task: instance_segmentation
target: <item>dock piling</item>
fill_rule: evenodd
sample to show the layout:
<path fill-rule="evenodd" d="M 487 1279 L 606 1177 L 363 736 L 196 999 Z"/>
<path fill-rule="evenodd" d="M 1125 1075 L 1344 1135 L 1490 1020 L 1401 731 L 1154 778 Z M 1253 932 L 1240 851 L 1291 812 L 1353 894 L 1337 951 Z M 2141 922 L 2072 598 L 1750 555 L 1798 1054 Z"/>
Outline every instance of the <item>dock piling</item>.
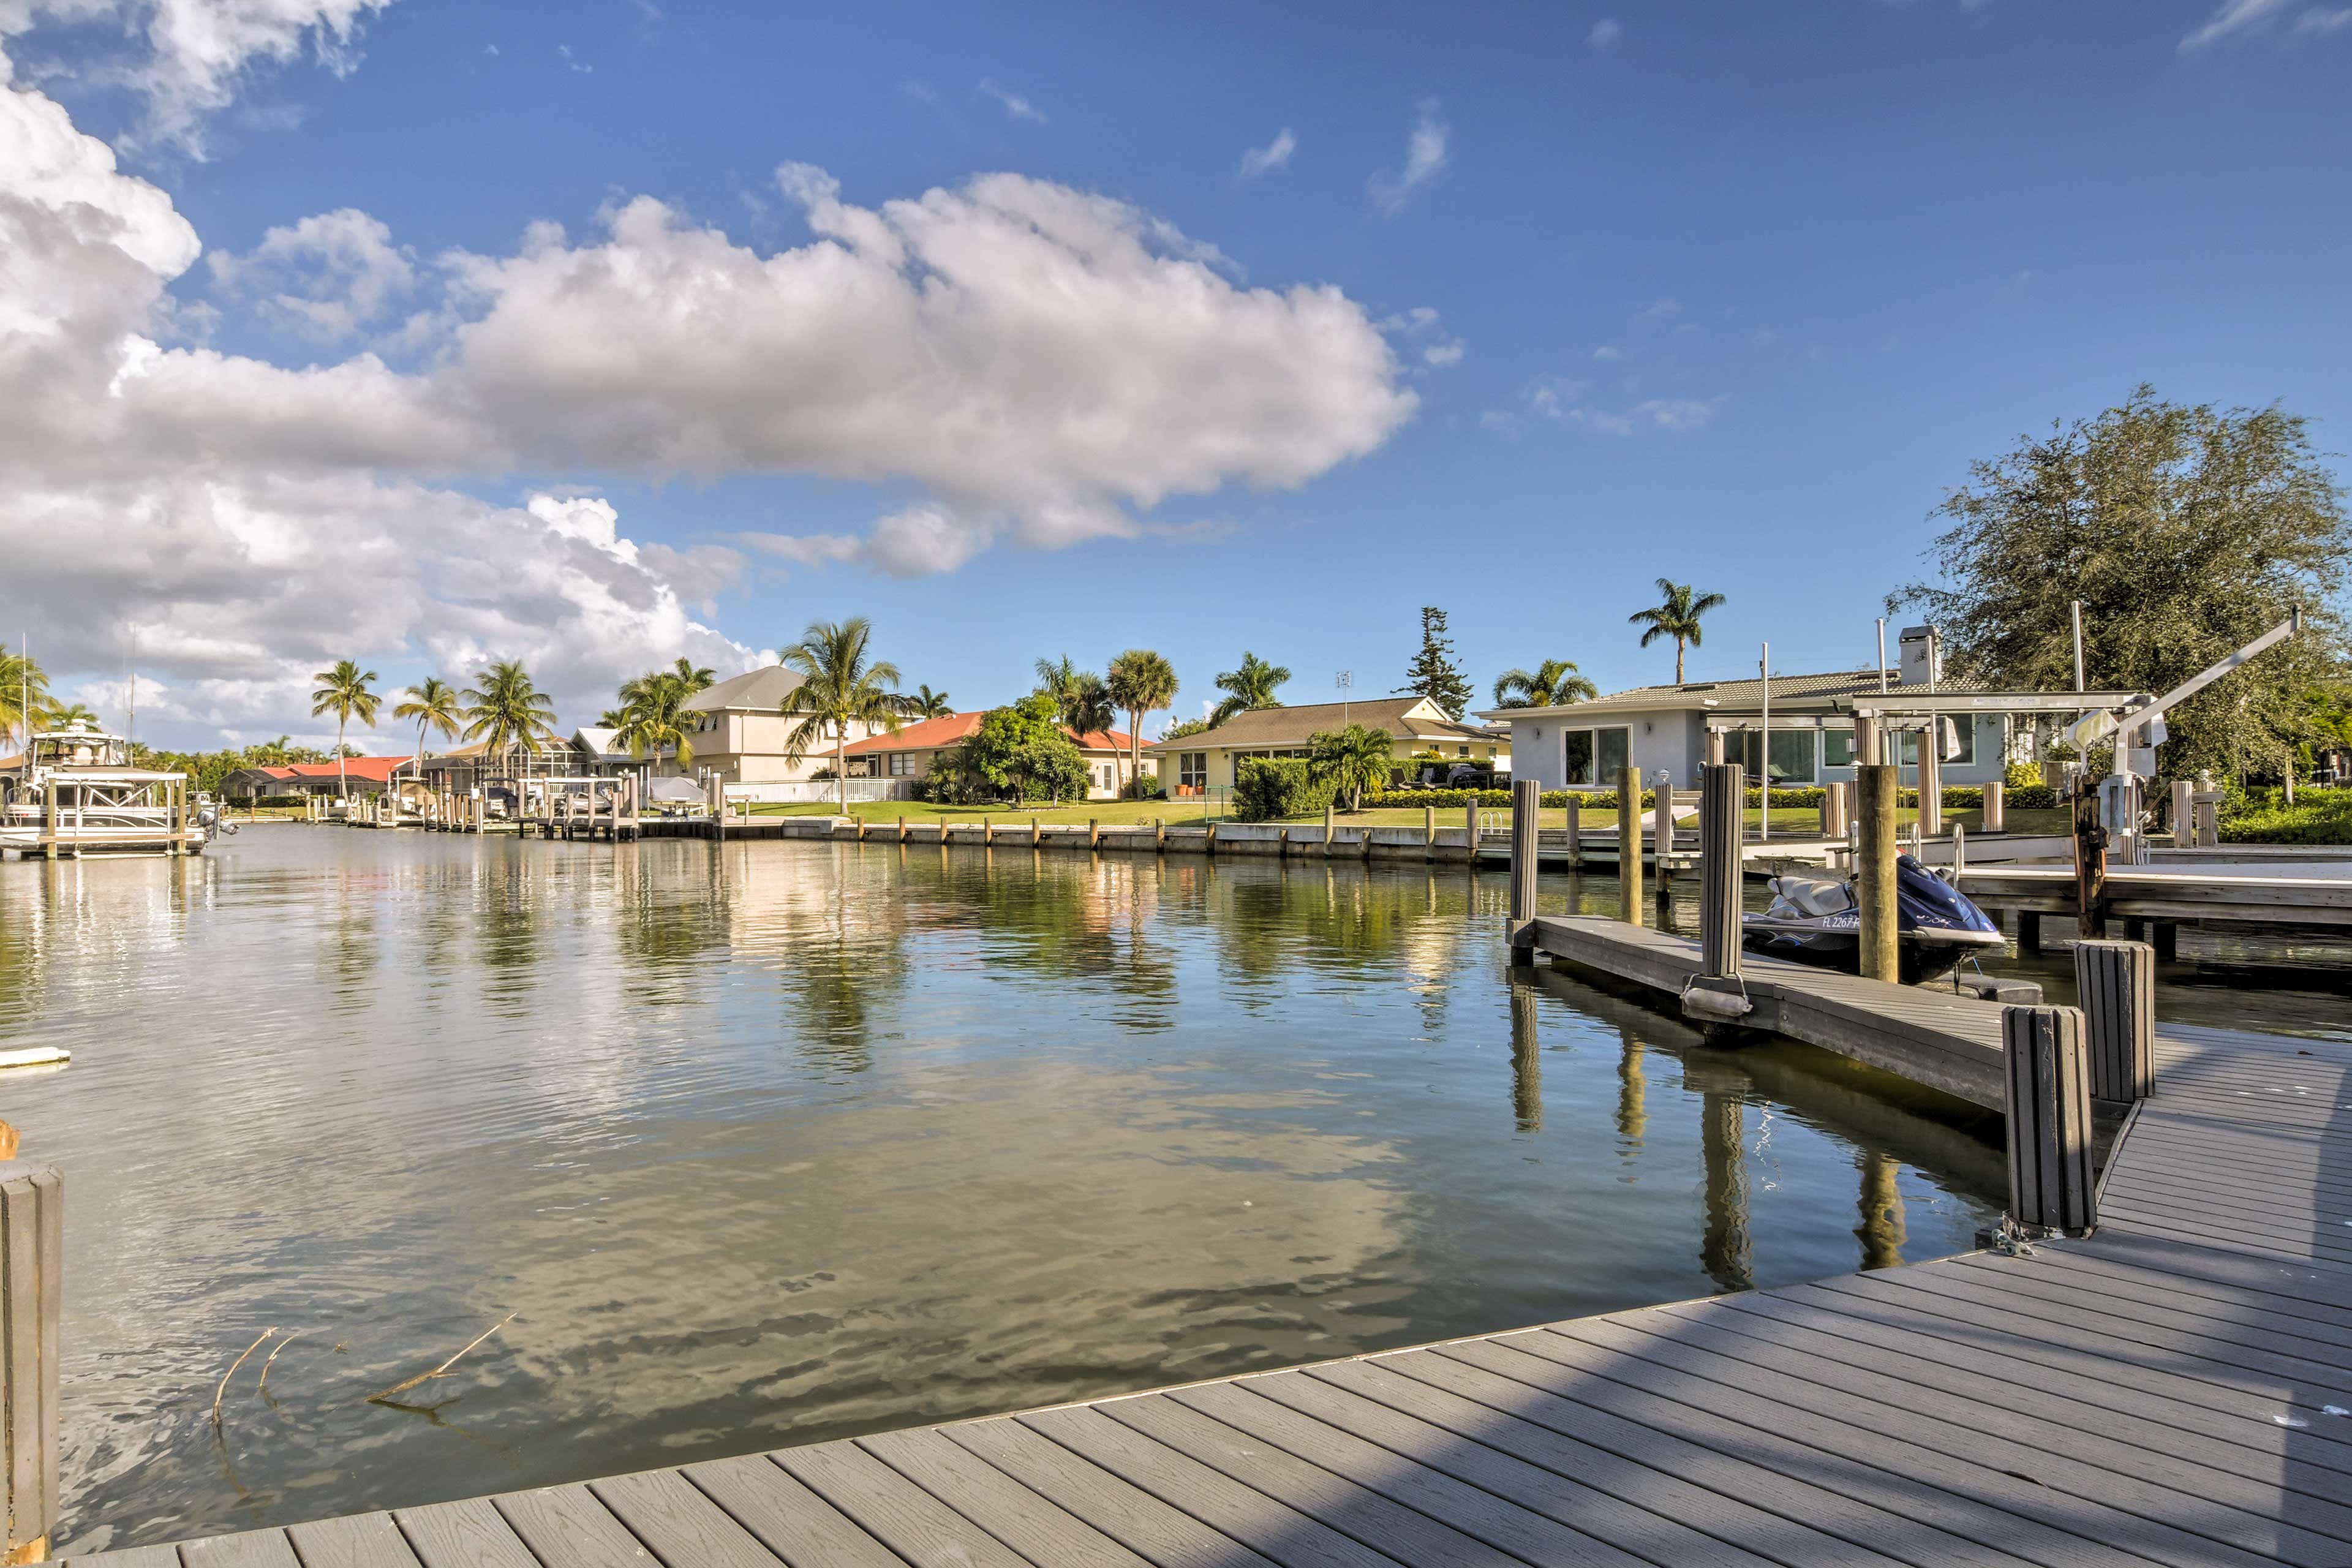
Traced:
<path fill-rule="evenodd" d="M 1424 805 L 1424 860 L 1433 859 L 1436 837 L 1435 812 L 1433 805 Z"/>
<path fill-rule="evenodd" d="M 2093 1129 L 2083 1014 L 2076 1008 L 2014 1005 L 2003 1008 L 2002 1021 L 2006 1079 L 2007 1152 L 2011 1192 L 2008 1219 L 2028 1232 L 2059 1231 L 2080 1236 L 2096 1227 L 2096 1204 L 2091 1172 Z"/>
<path fill-rule="evenodd" d="M 1582 866 L 1580 816 L 1580 796 L 1571 793 L 1565 808 L 1568 853 L 1568 863 L 1571 871 L 1581 871 Z"/>
<path fill-rule="evenodd" d="M 2005 832 L 2005 785 L 2002 780 L 1994 779 L 1987 782 L 1982 787 L 1982 804 L 1980 831 L 1991 833 Z"/>
<path fill-rule="evenodd" d="M 1658 895 L 1664 899 L 1670 874 L 1667 857 L 1673 852 L 1675 838 L 1673 791 L 1670 776 L 1662 775 L 1655 791 L 1653 818 L 1653 835 Z"/>
<path fill-rule="evenodd" d="M 1465 807 L 1466 857 L 1475 872 L 1479 848 L 1480 837 L 1477 797 L 1475 791 Z"/>
<path fill-rule="evenodd" d="M 47 1561 L 49 1538 L 58 1521 L 59 1367 L 62 1344 L 62 1272 L 63 1181 L 56 1168 L 14 1158 L 0 1165 L 0 1441 L 6 1448 L 0 1477 L 5 1494 L 6 1563 Z"/>
<path fill-rule="evenodd" d="M 1621 918 L 1625 923 L 1642 924 L 1641 779 L 1638 768 L 1627 764 L 1620 770 L 1618 811 L 1619 846 L 1618 873 L 1621 884 Z"/>
<path fill-rule="evenodd" d="M 1899 956 L 1896 937 L 1895 868 L 1897 856 L 1896 807 L 1898 769 L 1891 763 L 1870 763 L 1856 766 L 1854 885 L 1860 917 L 1860 973 L 1865 977 L 1894 983 L 1899 979 Z"/>
<path fill-rule="evenodd" d="M 2143 942 L 2079 941 L 2073 951 L 2089 1062 L 2089 1094 L 2095 1100 L 2127 1102 L 2146 1098 L 2154 1089 L 2155 1024 L 2153 1006 L 2156 950 Z"/>
<path fill-rule="evenodd" d="M 1509 929 L 1514 962 L 1532 962 L 1534 922 L 1537 908 L 1537 880 L 1539 863 L 1539 837 L 1540 783 L 1531 777 L 1514 780 L 1510 840 L 1510 895 Z"/>
<path fill-rule="evenodd" d="M 1708 764 L 1702 769 L 1701 845 L 1702 862 L 1701 931 L 1704 970 L 1708 976 L 1736 977 L 1739 973 L 1742 941 L 1742 832 L 1744 815 L 1745 767 L 1738 763 Z"/>

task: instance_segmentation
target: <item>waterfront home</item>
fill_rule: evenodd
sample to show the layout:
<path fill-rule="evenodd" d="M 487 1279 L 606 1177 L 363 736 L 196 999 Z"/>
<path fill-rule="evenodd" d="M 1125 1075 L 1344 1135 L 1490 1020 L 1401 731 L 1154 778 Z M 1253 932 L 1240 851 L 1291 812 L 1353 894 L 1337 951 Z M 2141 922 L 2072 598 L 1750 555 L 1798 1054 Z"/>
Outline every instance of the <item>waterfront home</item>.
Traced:
<path fill-rule="evenodd" d="M 803 679 L 781 665 L 761 668 L 713 684 L 683 703 L 695 757 L 692 771 L 734 784 L 802 782 L 834 765 L 834 745 L 830 740 L 810 746 L 805 756 L 794 762 L 786 756 L 788 738 L 806 719 L 806 715 L 787 715 L 779 710 Z M 853 723 L 848 739 L 853 743 L 880 731 L 877 727 Z M 666 758 L 656 773 L 667 774 L 680 773 L 674 758 Z"/>
<path fill-rule="evenodd" d="M 849 776 L 909 781 L 924 778 L 941 753 L 960 745 L 978 731 L 986 713 L 975 710 L 906 723 L 895 733 L 885 731 L 850 743 L 844 752 Z M 1073 740 L 1087 763 L 1089 775 L 1088 799 L 1116 799 L 1123 794 L 1133 773 L 1129 735 L 1115 730 L 1081 735 L 1065 726 L 1062 731 Z"/>
<path fill-rule="evenodd" d="M 1411 773 L 1415 757 L 1433 752 L 1449 763 L 1472 762 L 1507 772 L 1512 763 L 1509 740 L 1494 730 L 1452 720 L 1429 699 L 1407 695 L 1349 702 L 1293 706 L 1242 711 L 1212 729 L 1148 746 L 1145 752 L 1158 762 L 1160 784 L 1174 795 L 1233 786 L 1238 762 L 1246 757 L 1307 757 L 1316 733 L 1338 731 L 1351 723 L 1387 731 L 1392 739 L 1397 779 Z"/>
<path fill-rule="evenodd" d="M 621 741 L 617 728 L 603 726 L 582 726 L 574 731 L 570 740 L 571 765 L 574 776 L 617 777 L 645 773 L 652 758 L 636 756 L 630 745 Z M 675 773 L 674 759 L 665 753 L 660 762 L 662 770 Z"/>
<path fill-rule="evenodd" d="M 2008 762 L 2032 760 L 2031 718 L 1999 710 L 2001 703 L 2044 694 L 1998 691 L 1972 683 L 1929 678 L 1925 649 L 1906 637 L 1903 668 L 1774 676 L 1769 682 L 1770 743 L 1765 745 L 1766 682 L 1758 678 L 1645 686 L 1570 705 L 1495 710 L 1479 716 L 1509 726 L 1516 778 L 1536 778 L 1544 788 L 1612 789 L 1629 763 L 1651 781 L 1664 772 L 1676 787 L 1696 788 L 1710 725 L 1751 726 L 1727 742 L 1726 760 L 1743 762 L 1752 781 L 1769 771 L 1775 785 L 1795 787 L 1853 780 L 1855 757 L 1853 704 L 1886 693 L 1910 701 L 1952 700 L 1938 776 L 1944 786 L 1969 786 L 2001 779 Z M 1895 736 L 1902 784 L 1916 785 L 1920 732 L 1912 730 Z M 2121 701 L 2127 693 L 2084 693 L 2084 707 Z"/>
<path fill-rule="evenodd" d="M 415 776 L 415 759 L 407 756 L 390 757 L 355 757 L 345 759 L 340 770 L 336 762 L 240 767 L 224 777 L 219 793 L 224 798 L 247 800 L 309 795 L 339 795 L 347 789 L 351 796 L 377 795 Z"/>

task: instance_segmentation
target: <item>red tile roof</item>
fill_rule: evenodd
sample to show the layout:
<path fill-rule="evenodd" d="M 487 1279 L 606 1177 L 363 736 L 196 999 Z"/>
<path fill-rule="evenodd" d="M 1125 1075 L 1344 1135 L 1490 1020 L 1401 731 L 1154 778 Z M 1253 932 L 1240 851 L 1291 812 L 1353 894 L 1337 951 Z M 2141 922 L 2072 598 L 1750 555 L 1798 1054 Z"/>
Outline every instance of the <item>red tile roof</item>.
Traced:
<path fill-rule="evenodd" d="M 899 751 L 937 749 L 961 743 L 976 732 L 985 714 L 981 710 L 939 717 L 904 725 L 895 733 L 882 733 L 852 742 L 844 749 L 844 755 L 870 755 Z M 1082 751 L 1126 751 L 1130 738 L 1121 731 L 1097 731 L 1080 737 L 1065 727 L 1065 733 L 1071 735 Z"/>
<path fill-rule="evenodd" d="M 272 777 L 287 779 L 334 779 L 340 777 L 382 783 L 387 780 L 395 769 L 404 767 L 413 760 L 405 756 L 394 757 L 357 757 L 346 759 L 340 773 L 334 762 L 269 766 L 265 769 Z"/>

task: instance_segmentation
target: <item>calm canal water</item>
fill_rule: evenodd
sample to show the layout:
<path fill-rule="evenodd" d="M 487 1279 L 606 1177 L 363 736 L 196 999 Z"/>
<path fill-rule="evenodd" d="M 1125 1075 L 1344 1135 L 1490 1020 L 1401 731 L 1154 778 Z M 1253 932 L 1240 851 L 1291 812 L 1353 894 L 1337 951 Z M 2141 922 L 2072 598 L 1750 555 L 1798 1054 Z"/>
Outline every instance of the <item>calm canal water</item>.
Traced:
<path fill-rule="evenodd" d="M 88 1550 L 480 1493 L 1206 1377 L 1961 1250 L 2002 1195 L 1997 1121 L 1799 1047 L 1717 1051 L 1651 1009 L 1503 959 L 1501 874 L 797 844 L 546 845 L 283 826 L 251 826 L 201 859 L 0 865 L 0 1047 L 58 1039 L 76 1051 L 69 1071 L 0 1078 L 0 1112 L 68 1177 L 66 1544 Z M 257 1390 L 257 1353 L 209 1420 L 215 1388 L 238 1351 L 268 1326 L 295 1337 Z M 508 1327 L 399 1407 L 365 1396 L 425 1371 L 509 1312 Z M 1614 900 L 1600 880 L 1546 882 L 1547 903 Z"/>

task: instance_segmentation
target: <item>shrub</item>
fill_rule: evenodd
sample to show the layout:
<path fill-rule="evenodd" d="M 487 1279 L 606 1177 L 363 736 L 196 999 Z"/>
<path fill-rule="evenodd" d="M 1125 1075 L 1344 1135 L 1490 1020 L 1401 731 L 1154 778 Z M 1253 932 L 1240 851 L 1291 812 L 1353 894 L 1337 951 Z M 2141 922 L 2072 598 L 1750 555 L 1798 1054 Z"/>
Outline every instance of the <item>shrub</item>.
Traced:
<path fill-rule="evenodd" d="M 2352 790 L 2300 791 L 2295 805 L 2287 807 L 2275 791 L 2263 791 L 2264 802 L 2232 811 L 2225 805 L 2218 824 L 2219 836 L 2223 842 L 2321 845 L 2352 844 Z"/>
<path fill-rule="evenodd" d="M 1244 758 L 1239 762 L 1233 800 L 1238 819 L 1248 823 L 1318 814 L 1333 800 L 1334 791 L 1329 782 L 1317 782 L 1304 758 Z"/>
<path fill-rule="evenodd" d="M 1137 800 L 1158 797 L 1161 793 L 1156 772 L 1144 771 L 1129 781 L 1124 789 L 1125 797 Z"/>

